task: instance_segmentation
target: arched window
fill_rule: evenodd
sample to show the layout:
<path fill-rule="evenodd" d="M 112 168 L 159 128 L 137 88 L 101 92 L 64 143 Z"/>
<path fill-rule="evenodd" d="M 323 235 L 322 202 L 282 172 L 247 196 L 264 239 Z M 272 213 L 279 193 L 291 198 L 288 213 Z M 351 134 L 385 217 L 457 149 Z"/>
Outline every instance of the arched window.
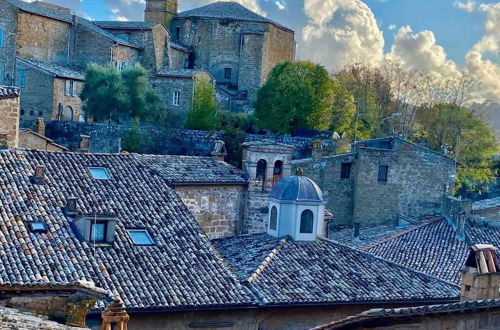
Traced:
<path fill-rule="evenodd" d="M 272 230 L 276 230 L 277 228 L 277 216 L 278 218 L 277 210 L 276 206 L 273 206 L 270 213 L 270 229 Z"/>
<path fill-rule="evenodd" d="M 274 164 L 273 175 L 273 182 L 275 183 L 279 181 L 282 177 L 283 171 L 283 163 L 281 160 L 277 160 Z"/>
<path fill-rule="evenodd" d="M 257 162 L 256 177 L 258 179 L 265 181 L 266 177 L 267 162 L 264 160 L 262 159 Z"/>
<path fill-rule="evenodd" d="M 71 121 L 73 120 L 73 109 L 69 106 L 65 108 L 62 116 L 62 120 Z"/>
<path fill-rule="evenodd" d="M 313 233 L 314 215 L 312 211 L 310 210 L 304 210 L 301 215 L 300 226 L 300 233 L 307 234 L 311 234 Z"/>

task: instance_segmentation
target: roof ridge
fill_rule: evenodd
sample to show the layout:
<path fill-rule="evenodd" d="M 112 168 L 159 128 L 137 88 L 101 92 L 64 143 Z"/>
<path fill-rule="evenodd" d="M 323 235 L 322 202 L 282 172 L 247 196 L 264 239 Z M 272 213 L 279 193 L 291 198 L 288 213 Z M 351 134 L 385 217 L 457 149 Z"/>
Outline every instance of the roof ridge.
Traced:
<path fill-rule="evenodd" d="M 371 257 L 385 262 L 407 270 L 411 272 L 419 274 L 424 276 L 453 286 L 460 289 L 460 285 L 437 277 L 417 270 L 397 263 L 392 261 L 375 255 L 366 251 L 353 248 L 343 243 L 333 240 L 321 237 L 317 238 L 331 244 L 337 244 L 341 246 L 345 247 L 351 250 L 367 255 Z"/>
<path fill-rule="evenodd" d="M 285 237 L 281 239 L 275 247 L 267 256 L 264 260 L 257 268 L 249 277 L 248 279 L 243 282 L 248 282 L 250 283 L 257 279 L 259 276 L 267 267 L 272 261 L 280 252 L 284 245 L 288 242 L 289 238 L 290 237 L 286 236 Z"/>
<path fill-rule="evenodd" d="M 388 237 L 383 238 L 375 242 L 368 245 L 361 249 L 362 251 L 367 252 L 371 249 L 382 244 L 387 242 L 405 235 L 416 230 L 443 220 L 443 216 L 441 218 L 433 220 L 429 222 L 418 225 L 414 227 L 409 228 L 396 233 Z"/>

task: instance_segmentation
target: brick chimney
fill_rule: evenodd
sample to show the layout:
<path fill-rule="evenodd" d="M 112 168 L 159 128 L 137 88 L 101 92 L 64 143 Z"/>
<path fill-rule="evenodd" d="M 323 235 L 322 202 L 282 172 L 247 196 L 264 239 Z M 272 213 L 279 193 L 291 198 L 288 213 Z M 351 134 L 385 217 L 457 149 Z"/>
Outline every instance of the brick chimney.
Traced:
<path fill-rule="evenodd" d="M 80 152 L 84 153 L 88 153 L 90 148 L 90 136 L 84 135 L 80 135 L 79 150 Z"/>
<path fill-rule="evenodd" d="M 496 253 L 497 248 L 492 245 L 482 244 L 476 244 L 471 247 L 469 255 L 462 273 L 461 296 L 461 301 L 473 300 L 496 299 L 500 299 L 500 264 Z"/>
<path fill-rule="evenodd" d="M 77 204 L 78 198 L 76 197 L 68 197 L 66 201 L 66 205 L 64 208 L 64 213 L 68 216 L 76 216 L 78 213 L 77 208 Z"/>
<path fill-rule="evenodd" d="M 45 182 L 45 166 L 41 165 L 38 165 L 35 170 L 35 172 L 33 176 L 31 178 L 31 182 L 34 184 L 43 185 Z"/>
<path fill-rule="evenodd" d="M 45 126 L 44 119 L 42 118 L 38 118 L 36 122 L 36 133 L 41 134 L 39 135 L 45 136 Z"/>
<path fill-rule="evenodd" d="M 323 150 L 324 146 L 323 147 L 323 142 L 319 140 L 316 140 L 312 142 L 312 157 L 314 160 L 318 160 L 322 158 L 323 154 Z"/>
<path fill-rule="evenodd" d="M 102 324 L 101 329 L 106 330 L 111 329 L 124 330 L 128 330 L 128 323 L 130 318 L 125 308 L 125 306 L 121 298 L 117 295 L 112 303 L 103 311 L 101 315 L 102 319 Z"/>

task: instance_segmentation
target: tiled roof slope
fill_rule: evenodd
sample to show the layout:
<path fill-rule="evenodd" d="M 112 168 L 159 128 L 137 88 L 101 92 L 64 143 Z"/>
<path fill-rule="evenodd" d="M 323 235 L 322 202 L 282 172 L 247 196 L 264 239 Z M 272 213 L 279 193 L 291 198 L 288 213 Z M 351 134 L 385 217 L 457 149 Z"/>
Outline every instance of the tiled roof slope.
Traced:
<path fill-rule="evenodd" d="M 94 21 L 92 22 L 101 28 L 106 29 L 114 29 L 135 30 L 151 30 L 156 24 L 151 22 L 137 21 Z"/>
<path fill-rule="evenodd" d="M 57 77 L 73 79 L 82 81 L 85 79 L 85 75 L 84 71 L 74 67 L 64 66 L 59 64 L 42 61 L 34 59 L 23 58 L 17 57 L 17 60 L 28 64 L 45 71 Z"/>
<path fill-rule="evenodd" d="M 141 49 L 142 47 L 133 43 L 127 41 L 119 37 L 118 37 L 107 31 L 102 29 L 92 22 L 88 20 L 81 17 L 78 17 L 77 22 L 82 25 L 96 33 L 97 33 L 109 39 L 118 44 L 127 46 L 129 47 Z"/>
<path fill-rule="evenodd" d="M 243 185 L 247 183 L 242 176 L 242 171 L 224 162 L 221 162 L 211 157 L 184 156 L 168 155 L 134 155 L 139 160 L 149 167 L 157 171 L 170 183 L 175 185 L 190 184 L 218 184 L 216 185 L 233 184 Z"/>
<path fill-rule="evenodd" d="M 411 301 L 455 300 L 459 293 L 458 286 L 376 257 L 367 253 L 353 249 L 339 243 L 325 240 L 318 240 L 314 242 L 295 242 L 288 238 L 272 243 L 273 239 L 263 234 L 236 237 L 212 241 L 233 270 L 238 273 L 240 280 L 244 281 L 259 258 L 265 257 L 248 280 L 248 284 L 257 295 L 268 305 L 295 304 L 322 304 L 380 302 Z M 269 247 L 266 258 L 266 246 Z"/>
<path fill-rule="evenodd" d="M 0 282 L 5 283 L 93 281 L 97 286 L 110 291 L 117 290 L 129 310 L 193 308 L 227 307 L 253 304 L 254 299 L 250 292 L 239 284 L 235 277 L 218 256 L 204 233 L 178 197 L 167 185 L 164 179 L 150 170 L 131 155 L 83 154 L 12 150 L 0 153 Z M 88 215 L 99 214 L 115 214 L 117 221 L 115 241 L 112 248 L 95 247 L 77 237 L 62 209 L 68 196 L 78 196 L 78 214 Z M 135 246 L 126 232 L 126 228 L 146 228 L 157 242 L 156 246 Z M 94 180 L 88 173 L 88 166 L 99 166 L 107 168 L 111 176 L 111 180 Z M 44 185 L 33 185 L 29 179 L 37 165 L 45 165 L 46 172 Z M 31 233 L 25 222 L 34 220 L 44 220 L 49 228 L 47 233 Z"/>
<path fill-rule="evenodd" d="M 460 283 L 461 275 L 460 271 L 464 265 L 469 252 L 467 244 L 463 241 L 456 239 L 456 234 L 454 230 L 448 223 L 446 219 L 442 218 L 441 220 L 410 230 L 402 235 L 397 235 L 393 238 L 384 240 L 378 244 L 367 247 L 366 251 L 377 256 L 433 276 L 458 284 Z"/>
<path fill-rule="evenodd" d="M 500 310 L 500 300 L 477 300 L 475 301 L 466 301 L 447 304 L 389 309 L 372 309 L 356 315 L 350 316 L 344 319 L 327 324 L 312 329 L 310 330 L 359 329 L 363 326 L 373 326 L 375 321 L 378 321 L 376 326 L 391 325 L 398 324 L 398 320 L 410 319 L 415 320 L 415 317 L 428 317 L 433 315 L 437 315 L 453 313 L 476 313 L 479 311 Z M 382 322 L 385 319 L 387 323 Z"/>
<path fill-rule="evenodd" d="M 0 99 L 5 98 L 11 98 L 16 97 L 20 95 L 19 90 L 20 89 L 16 87 L 2 86 L 0 84 Z"/>
<path fill-rule="evenodd" d="M 217 2 L 197 8 L 179 13 L 176 17 L 185 18 L 189 17 L 206 18 L 225 19 L 261 23 L 269 23 L 286 30 L 293 32 L 293 31 L 275 22 L 252 11 L 248 9 L 239 3 L 235 2 L 227 2 L 223 1 L 221 2 Z"/>
<path fill-rule="evenodd" d="M 33 314 L 22 312 L 16 309 L 8 308 L 4 307 L 0 307 L 0 329 L 5 330 L 42 330 L 46 329 L 57 330 L 78 330 L 87 329 L 89 328 L 72 327 L 54 322 Z"/>

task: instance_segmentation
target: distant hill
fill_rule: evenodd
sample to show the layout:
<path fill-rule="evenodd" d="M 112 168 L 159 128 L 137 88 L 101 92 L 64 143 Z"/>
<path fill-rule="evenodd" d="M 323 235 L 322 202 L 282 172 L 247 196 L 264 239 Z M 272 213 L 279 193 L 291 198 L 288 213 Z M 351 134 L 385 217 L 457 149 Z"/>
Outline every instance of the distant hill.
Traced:
<path fill-rule="evenodd" d="M 500 145 L 500 104 L 492 100 L 487 100 L 482 103 L 474 103 L 467 108 L 471 111 L 491 127 L 495 135 L 498 144 Z"/>

